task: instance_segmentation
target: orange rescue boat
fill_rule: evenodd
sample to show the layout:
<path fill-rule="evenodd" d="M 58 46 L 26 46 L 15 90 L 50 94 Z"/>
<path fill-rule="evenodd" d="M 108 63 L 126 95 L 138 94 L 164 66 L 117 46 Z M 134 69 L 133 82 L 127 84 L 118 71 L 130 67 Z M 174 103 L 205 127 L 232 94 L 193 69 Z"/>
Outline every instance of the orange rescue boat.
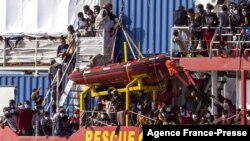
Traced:
<path fill-rule="evenodd" d="M 169 56 L 165 54 L 161 54 L 156 56 L 144 58 L 139 60 L 130 61 L 126 63 L 120 63 L 112 64 L 105 66 L 99 66 L 91 68 L 84 70 L 76 70 L 71 73 L 68 77 L 70 80 L 74 81 L 74 83 L 79 84 L 91 84 L 98 83 L 102 85 L 107 87 L 112 86 L 123 86 L 127 84 L 134 78 L 131 77 L 142 74 L 147 74 L 148 77 L 144 78 L 144 85 L 151 84 L 159 82 L 169 75 L 166 67 L 165 64 L 166 60 L 169 60 L 170 58 Z"/>

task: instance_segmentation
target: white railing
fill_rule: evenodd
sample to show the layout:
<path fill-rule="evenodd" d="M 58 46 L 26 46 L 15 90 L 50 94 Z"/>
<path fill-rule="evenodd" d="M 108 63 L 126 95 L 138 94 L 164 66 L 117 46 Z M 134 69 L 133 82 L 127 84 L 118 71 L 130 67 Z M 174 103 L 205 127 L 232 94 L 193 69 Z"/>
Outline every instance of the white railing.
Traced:
<path fill-rule="evenodd" d="M 8 65 L 20 66 L 18 65 L 24 66 L 28 64 L 36 67 L 39 66 L 49 65 L 50 59 L 52 58 L 56 58 L 57 60 L 61 60 L 61 58 L 57 58 L 57 48 L 59 44 L 59 40 L 45 40 L 39 39 L 33 40 L 29 40 L 23 39 L 25 40 L 20 41 L 19 45 L 15 48 L 11 47 L 8 46 L 5 41 L 0 41 L 0 66 L 10 66 Z M 12 42 L 15 40 L 10 40 L 8 41 Z"/>
<path fill-rule="evenodd" d="M 55 78 L 53 80 L 51 84 L 53 85 L 55 81 L 56 83 L 57 81 L 57 88 L 63 83 L 64 83 L 65 78 L 67 75 L 69 69 L 71 69 L 71 67 L 70 67 L 75 57 L 76 57 L 76 64 L 75 68 L 79 68 L 79 65 L 83 62 L 89 62 L 90 57 L 95 55 L 100 54 L 104 55 L 104 31 L 102 30 L 98 31 L 90 31 L 96 33 L 94 34 L 99 36 L 98 37 L 94 36 L 90 37 L 77 37 L 76 42 L 77 40 L 77 48 L 72 55 L 70 60 L 62 71 L 62 75 L 59 79 L 59 76 L 58 78 L 59 70 L 58 71 Z M 45 99 L 44 104 L 48 104 L 47 109 L 50 108 L 52 102 L 52 98 L 48 103 L 47 100 L 48 99 L 50 92 L 51 94 L 52 86 L 47 92 L 44 99 Z M 59 107 L 59 105 L 60 96 L 57 93 L 57 101 L 56 103 L 58 104 L 57 107 Z M 69 104 L 71 104 L 72 100 L 71 99 Z M 68 105 L 67 110 L 69 107 Z"/>
<path fill-rule="evenodd" d="M 4 40 L 0 42 L 0 69 L 5 69 L 11 66 L 20 66 L 24 67 L 29 66 L 34 68 L 42 66 L 47 66 L 46 69 L 47 70 L 50 64 L 50 61 L 52 58 L 57 60 L 56 61 L 60 63 L 62 62 L 62 58 L 61 57 L 57 57 L 57 49 L 60 44 L 60 43 L 59 39 L 52 40 L 48 39 L 37 39 L 29 40 L 25 38 L 23 39 L 25 40 L 21 40 L 16 48 L 9 47 Z M 100 30 L 96 31 L 89 31 L 92 33 L 91 36 L 87 37 L 78 37 L 77 40 L 78 44 L 76 58 L 77 56 L 77 62 L 88 61 L 90 57 L 95 55 L 100 54 L 104 55 L 104 32 L 103 30 Z M 9 40 L 10 44 L 15 44 L 15 40 Z"/>
<path fill-rule="evenodd" d="M 95 32 L 94 30 L 96 36 L 94 37 L 81 37 L 77 39 L 77 45 L 78 43 L 76 60 L 77 64 L 77 67 L 79 67 L 83 64 L 90 61 L 90 57 L 94 56 L 98 54 L 104 55 L 104 47 L 105 39 L 104 41 L 105 34 L 104 30 L 96 30 Z"/>
<path fill-rule="evenodd" d="M 212 57 L 214 52 L 218 52 L 219 50 L 220 49 L 216 48 L 215 47 L 216 44 L 220 44 L 220 41 L 216 40 L 216 37 L 220 36 L 223 37 L 228 37 L 237 36 L 237 37 L 239 40 L 233 41 L 235 40 L 228 40 L 225 42 L 229 45 L 230 45 L 234 44 L 236 48 L 232 48 L 231 50 L 239 52 L 238 51 L 240 50 L 239 45 L 241 43 L 250 43 L 250 41 L 246 41 L 240 40 L 240 37 L 241 34 L 239 32 L 235 34 L 230 33 L 223 33 L 219 34 L 219 30 L 230 30 L 232 28 L 230 27 L 202 27 L 203 31 L 205 29 L 214 29 L 215 31 L 213 38 L 212 37 L 210 45 L 208 45 L 207 49 L 204 49 L 208 51 L 210 57 Z M 188 43 L 189 43 L 196 40 L 190 40 L 191 32 L 191 27 L 186 27 L 180 26 L 182 27 L 173 26 L 172 29 L 171 34 L 172 32 L 171 39 L 171 58 L 173 54 L 173 50 L 176 50 L 176 46 L 173 43 L 173 31 L 176 30 L 183 32 L 181 31 L 186 31 L 188 32 L 187 39 L 185 39 L 182 37 L 181 37 L 183 42 L 187 44 L 186 48 L 188 49 Z M 236 27 L 237 30 L 241 30 L 243 28 L 241 27 Z M 205 42 L 204 38 L 199 41 Z M 187 54 L 189 52 L 193 52 L 189 50 L 188 50 Z M 179 32 L 179 36 L 183 36 L 180 34 Z M 246 50 L 250 50 L 250 49 L 246 49 Z"/>

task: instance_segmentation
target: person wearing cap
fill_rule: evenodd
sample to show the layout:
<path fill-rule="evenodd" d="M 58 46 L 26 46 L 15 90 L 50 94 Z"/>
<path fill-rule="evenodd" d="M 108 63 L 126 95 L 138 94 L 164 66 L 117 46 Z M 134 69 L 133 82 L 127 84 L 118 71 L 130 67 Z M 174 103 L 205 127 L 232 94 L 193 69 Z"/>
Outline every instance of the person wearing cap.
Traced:
<path fill-rule="evenodd" d="M 32 118 L 34 113 L 32 109 L 31 111 L 30 105 L 30 101 L 25 101 L 24 104 L 24 109 L 20 109 L 18 113 L 17 121 L 18 125 L 18 129 L 20 130 L 17 132 L 23 136 L 31 136 L 33 134 L 32 125 Z"/>
<path fill-rule="evenodd" d="M 34 131 L 34 135 L 37 136 L 44 136 L 42 129 L 41 122 L 41 121 L 43 117 L 44 110 L 42 106 L 37 106 L 37 110 L 38 110 L 36 114 L 33 115 L 32 120 L 32 126 Z"/>

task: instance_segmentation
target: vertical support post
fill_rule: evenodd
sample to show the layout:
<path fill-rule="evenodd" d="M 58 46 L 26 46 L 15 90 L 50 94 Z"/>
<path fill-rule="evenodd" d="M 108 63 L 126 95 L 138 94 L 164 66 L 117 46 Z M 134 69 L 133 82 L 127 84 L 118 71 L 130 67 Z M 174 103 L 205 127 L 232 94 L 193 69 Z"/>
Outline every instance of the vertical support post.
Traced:
<path fill-rule="evenodd" d="M 127 62 L 128 60 L 128 55 L 127 48 L 127 44 L 128 43 L 124 42 L 124 62 Z"/>
<path fill-rule="evenodd" d="M 142 89 L 143 85 L 142 78 L 140 77 L 138 81 L 138 85 L 139 89 Z"/>
<path fill-rule="evenodd" d="M 228 91 L 227 87 L 227 83 L 224 83 L 223 90 L 223 95 L 226 99 L 227 97 Z M 225 80 L 226 77 L 226 81 L 228 79 L 227 76 L 224 76 L 223 80 Z"/>
<path fill-rule="evenodd" d="M 5 64 L 6 62 L 6 45 L 7 47 L 5 40 L 4 43 L 3 48 L 4 46 L 3 51 L 3 66 L 7 65 Z"/>
<path fill-rule="evenodd" d="M 139 76 L 135 78 L 126 86 L 126 90 L 125 103 L 125 110 L 128 111 L 129 111 L 130 100 L 129 89 L 129 88 L 135 84 L 140 78 L 140 76 Z M 126 120 L 126 126 L 129 126 L 129 115 L 127 112 L 125 120 L 126 118 L 125 122 Z"/>
<path fill-rule="evenodd" d="M 60 101 L 60 82 L 59 84 L 61 77 L 61 68 L 58 68 L 57 75 L 57 91 L 56 89 L 57 94 L 56 103 L 57 109 L 59 109 L 60 103 L 59 105 Z"/>
<path fill-rule="evenodd" d="M 241 113 L 242 111 L 241 115 L 242 113 L 241 119 L 241 123 L 242 125 L 246 125 L 246 98 L 247 100 L 246 93 L 246 72 L 245 70 L 241 70 Z"/>
<path fill-rule="evenodd" d="M 84 103 L 85 105 L 84 100 L 84 96 L 83 91 L 80 95 L 80 111 L 83 111 L 85 108 Z"/>
<path fill-rule="evenodd" d="M 105 32 L 103 28 L 102 33 L 103 37 L 102 35 L 103 41 L 102 51 L 102 55 L 106 56 L 104 55 L 107 55 L 103 53 L 105 53 L 104 49 L 105 51 L 105 35 L 106 37 Z M 99 31 L 98 30 L 98 32 L 99 32 Z"/>
<path fill-rule="evenodd" d="M 37 50 L 39 46 L 39 42 L 37 38 L 36 39 L 35 53 L 35 67 L 37 67 L 37 57 L 38 51 Z"/>
<path fill-rule="evenodd" d="M 173 57 L 173 44 L 174 46 L 173 41 L 173 26 L 171 29 L 171 35 L 170 48 L 170 57 Z"/>
<path fill-rule="evenodd" d="M 141 45 L 139 41 L 138 45 L 138 49 L 141 53 Z M 138 53 L 138 58 L 140 58 L 140 53 Z"/>
<path fill-rule="evenodd" d="M 240 98 L 239 100 L 240 95 L 239 92 L 240 92 L 239 89 L 240 91 L 239 86 L 240 88 L 239 83 L 239 78 L 240 74 L 239 73 L 241 72 L 237 71 L 236 72 L 236 109 L 239 108 L 240 104 Z"/>
<path fill-rule="evenodd" d="M 76 58 L 76 62 L 75 66 L 76 68 L 80 68 L 80 65 L 79 62 L 80 64 L 79 57 L 80 52 L 79 54 L 80 48 L 80 37 L 76 37 L 76 46 L 77 44 L 76 49 L 76 55 L 75 53 Z M 74 69 L 74 68 L 73 67 L 73 69 Z"/>
<path fill-rule="evenodd" d="M 155 101 L 156 103 L 157 97 L 157 91 L 155 89 L 153 92 L 153 99 L 152 97 L 154 103 Z"/>
<path fill-rule="evenodd" d="M 129 86 L 127 86 L 126 89 L 126 97 L 125 95 L 126 99 L 126 103 L 125 108 L 126 106 L 126 111 L 130 110 L 129 109 L 129 101 L 130 103 L 129 94 Z M 129 116 L 127 113 L 125 119 L 126 117 L 126 125 L 128 128 L 129 124 Z"/>
<path fill-rule="evenodd" d="M 94 90 L 93 86 L 94 88 L 94 85 L 88 85 L 85 90 L 82 90 L 84 91 L 80 93 L 80 111 L 84 110 L 85 108 L 84 98 L 85 94 L 87 94 L 91 89 L 91 92 L 93 88 Z"/>
<path fill-rule="evenodd" d="M 211 91 L 213 96 L 217 97 L 218 93 L 217 85 L 218 75 L 216 71 L 212 71 L 211 74 L 212 78 L 211 76 L 211 83 L 212 83 L 211 87 Z M 212 108 L 212 114 L 215 115 L 217 114 L 217 109 L 215 105 L 214 107 L 214 101 L 212 98 L 212 106 L 211 104 Z"/>

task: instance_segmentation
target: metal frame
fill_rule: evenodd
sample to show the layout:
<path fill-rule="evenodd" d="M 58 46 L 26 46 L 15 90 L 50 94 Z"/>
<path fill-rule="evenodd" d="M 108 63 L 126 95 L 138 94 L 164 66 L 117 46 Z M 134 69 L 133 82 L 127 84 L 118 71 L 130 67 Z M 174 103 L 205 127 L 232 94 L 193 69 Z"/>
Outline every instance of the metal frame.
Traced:
<path fill-rule="evenodd" d="M 43 40 L 39 39 L 35 38 L 37 39 L 31 41 L 29 40 L 23 40 L 26 42 L 30 42 L 35 44 L 32 44 L 32 47 L 19 48 L 15 48 L 14 51 L 32 51 L 36 53 L 30 55 L 16 56 L 9 54 L 11 55 L 7 55 L 10 50 L 10 49 L 5 46 L 7 46 L 5 42 L 3 40 L 3 49 L 1 46 L 0 51 L 2 51 L 3 56 L 0 57 L 1 60 L 3 60 L 2 64 L 0 66 L 0 70 L 33 70 L 38 71 L 48 70 L 48 67 L 49 65 L 45 63 L 46 64 L 39 65 L 39 61 L 43 60 L 42 59 L 46 60 L 50 60 L 52 58 L 56 58 L 56 52 L 53 56 L 49 56 L 42 53 L 43 55 L 38 55 L 39 51 L 47 50 L 50 51 L 55 51 L 55 53 L 57 49 L 57 45 L 53 48 L 49 47 L 43 48 L 41 48 L 40 43 L 46 41 L 50 46 L 50 44 L 53 45 L 54 43 L 58 43 L 58 41 L 53 42 L 52 40 L 46 40 L 48 39 Z M 10 58 L 15 58 L 16 61 L 17 59 L 17 62 L 11 63 L 7 63 L 7 59 L 9 59 Z M 31 61 L 26 62 L 18 61 L 19 59 L 30 59 Z M 7 65 L 7 69 L 6 67 Z"/>
<path fill-rule="evenodd" d="M 157 86 L 159 85 L 144 86 L 143 83 L 143 78 L 147 77 L 147 74 L 142 74 L 131 77 L 134 79 L 131 81 L 126 86 L 126 87 L 118 89 L 117 90 L 120 94 L 123 93 L 125 93 L 125 103 L 126 101 L 125 110 L 128 111 L 129 111 L 129 109 L 130 97 L 129 99 L 130 92 L 135 91 L 152 91 L 153 93 L 153 98 L 157 97 L 156 96 L 156 93 L 163 90 L 167 84 L 167 82 L 166 80 L 162 82 L 162 86 L 164 87 Z M 108 95 L 108 92 L 106 91 L 97 92 L 95 88 L 95 86 L 101 85 L 99 84 L 89 84 L 91 85 L 87 85 L 87 87 L 80 95 L 80 109 L 81 111 L 85 109 L 84 106 L 84 96 L 89 92 L 91 92 L 91 96 L 94 97 L 102 96 L 107 95 Z M 129 116 L 130 115 L 126 114 L 126 126 L 128 126 L 129 120 Z"/>

